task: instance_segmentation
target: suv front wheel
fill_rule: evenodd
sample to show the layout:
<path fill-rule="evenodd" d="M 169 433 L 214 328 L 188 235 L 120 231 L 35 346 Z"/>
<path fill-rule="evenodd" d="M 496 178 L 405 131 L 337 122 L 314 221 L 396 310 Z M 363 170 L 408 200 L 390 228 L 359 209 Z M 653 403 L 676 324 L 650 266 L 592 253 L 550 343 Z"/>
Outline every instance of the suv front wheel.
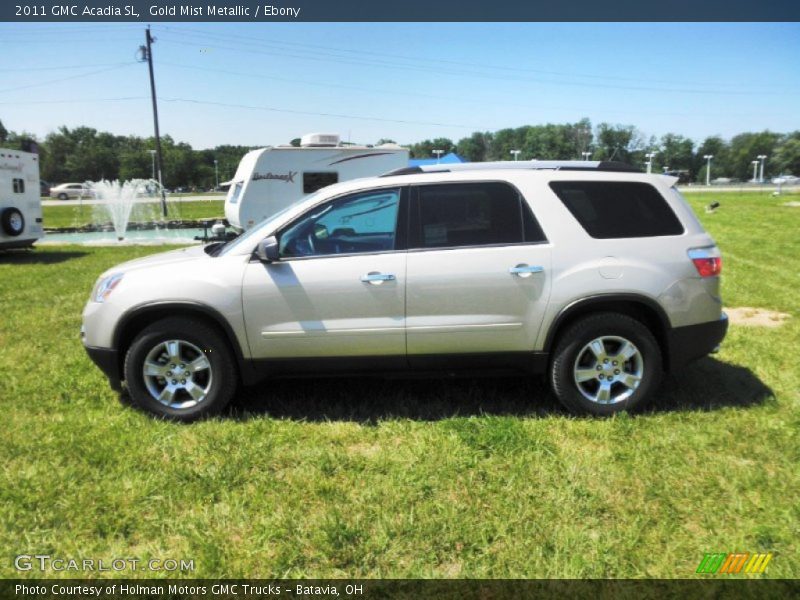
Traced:
<path fill-rule="evenodd" d="M 225 339 L 213 328 L 198 320 L 187 318 L 169 318 L 155 322 L 143 330 L 133 341 L 126 355 L 124 368 L 126 381 L 131 398 L 136 405 L 167 419 L 188 422 L 219 413 L 230 401 L 236 392 L 237 382 L 237 372 L 236 365 Z"/>
<path fill-rule="evenodd" d="M 649 329 L 640 322 L 628 316 L 616 313 L 597 313 L 581 319 L 572 325 L 560 336 L 554 353 L 550 371 L 551 384 L 556 396 L 570 410 L 577 413 L 606 416 L 641 405 L 658 386 L 662 372 L 662 357 L 658 344 Z"/>

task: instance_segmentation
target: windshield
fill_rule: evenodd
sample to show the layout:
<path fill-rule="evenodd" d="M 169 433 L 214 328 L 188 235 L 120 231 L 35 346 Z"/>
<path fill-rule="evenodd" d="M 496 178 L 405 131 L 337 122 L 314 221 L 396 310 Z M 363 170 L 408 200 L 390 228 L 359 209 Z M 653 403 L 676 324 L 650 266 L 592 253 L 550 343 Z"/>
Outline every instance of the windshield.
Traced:
<path fill-rule="evenodd" d="M 264 236 L 266 231 L 272 230 L 273 222 L 277 221 L 282 218 L 284 214 L 296 208 L 300 203 L 304 203 L 320 195 L 318 192 L 307 196 L 297 202 L 291 204 L 287 207 L 255 225 L 250 229 L 224 245 L 219 251 L 215 253 L 215 256 L 223 256 L 241 247 L 252 244 L 252 249 Z"/>

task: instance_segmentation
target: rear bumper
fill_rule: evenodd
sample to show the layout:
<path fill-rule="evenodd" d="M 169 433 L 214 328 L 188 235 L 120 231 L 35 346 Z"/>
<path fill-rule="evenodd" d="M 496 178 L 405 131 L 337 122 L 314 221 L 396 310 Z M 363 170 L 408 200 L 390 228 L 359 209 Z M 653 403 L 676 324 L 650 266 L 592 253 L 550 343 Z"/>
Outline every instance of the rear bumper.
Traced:
<path fill-rule="evenodd" d="M 113 349 L 88 346 L 84 346 L 86 351 L 90 358 L 108 378 L 110 386 L 118 392 L 121 388 L 121 375 L 119 367 L 119 358 L 117 350 Z"/>
<path fill-rule="evenodd" d="M 714 352 L 725 337 L 728 327 L 728 318 L 724 312 L 719 320 L 676 328 L 669 331 L 668 336 L 668 345 L 669 349 L 668 364 L 669 371 L 674 371 L 684 366 L 688 363 Z"/>

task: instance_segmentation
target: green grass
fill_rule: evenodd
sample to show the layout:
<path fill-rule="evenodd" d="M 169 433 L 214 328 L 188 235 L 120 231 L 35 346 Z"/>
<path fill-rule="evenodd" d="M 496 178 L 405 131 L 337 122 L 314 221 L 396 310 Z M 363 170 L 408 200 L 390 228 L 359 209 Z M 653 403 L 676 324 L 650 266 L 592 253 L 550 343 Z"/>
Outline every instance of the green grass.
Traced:
<path fill-rule="evenodd" d="M 704 552 L 775 551 L 767 577 L 800 577 L 799 374 L 796 358 L 800 340 L 799 208 L 781 207 L 781 200 L 764 195 L 721 195 L 722 208 L 708 216 L 701 210 L 709 194 L 689 199 L 725 254 L 724 291 L 727 306 L 758 306 L 790 313 L 793 317 L 779 329 L 732 327 L 721 353 L 667 379 L 649 410 L 606 420 L 570 417 L 559 408 L 542 381 L 524 378 L 415 381 L 346 379 L 269 382 L 244 394 L 226 417 L 185 427 L 161 422 L 122 405 L 84 353 L 77 336 L 81 309 L 98 272 L 118 262 L 157 251 L 152 248 L 108 248 L 52 247 L 0 258 L 0 297 L 5 314 L 0 324 L 0 549 L 0 577 L 17 577 L 12 557 L 20 553 L 99 558 L 128 557 L 194 559 L 196 570 L 186 576 L 331 577 L 692 577 Z"/>
<path fill-rule="evenodd" d="M 109 217 L 103 212 L 103 208 L 91 205 L 64 205 L 60 206 L 43 206 L 43 220 L 45 228 L 55 228 L 78 227 L 92 223 L 110 221 Z M 168 214 L 167 219 L 195 220 L 209 218 L 224 218 L 224 200 L 208 200 L 202 201 L 172 202 L 168 204 Z M 159 220 L 163 219 L 158 202 L 142 204 L 135 204 L 132 210 L 130 222 Z"/>

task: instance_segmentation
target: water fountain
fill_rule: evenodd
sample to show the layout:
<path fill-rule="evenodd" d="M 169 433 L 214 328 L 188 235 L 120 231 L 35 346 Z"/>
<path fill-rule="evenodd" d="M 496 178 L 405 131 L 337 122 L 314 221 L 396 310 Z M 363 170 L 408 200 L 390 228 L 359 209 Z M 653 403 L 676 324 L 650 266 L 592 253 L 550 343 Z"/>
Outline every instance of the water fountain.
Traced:
<path fill-rule="evenodd" d="M 76 212 L 74 225 L 57 231 L 49 230 L 43 243 L 72 243 L 92 245 L 125 244 L 193 244 L 208 234 L 208 219 L 188 221 L 181 218 L 180 203 L 168 201 L 169 218 L 165 219 L 161 209 L 161 190 L 158 182 L 150 179 L 134 179 L 125 181 L 111 181 L 85 182 L 87 191 L 80 199 L 81 206 Z M 84 211 L 84 206 L 91 211 L 90 222 Z"/>
<path fill-rule="evenodd" d="M 121 182 L 117 180 L 112 181 L 102 180 L 98 182 L 88 182 L 89 197 L 101 201 L 95 205 L 95 215 L 110 218 L 118 241 L 124 240 L 131 213 L 137 198 L 141 193 L 158 185 L 156 182 L 142 179 L 136 179 Z"/>

